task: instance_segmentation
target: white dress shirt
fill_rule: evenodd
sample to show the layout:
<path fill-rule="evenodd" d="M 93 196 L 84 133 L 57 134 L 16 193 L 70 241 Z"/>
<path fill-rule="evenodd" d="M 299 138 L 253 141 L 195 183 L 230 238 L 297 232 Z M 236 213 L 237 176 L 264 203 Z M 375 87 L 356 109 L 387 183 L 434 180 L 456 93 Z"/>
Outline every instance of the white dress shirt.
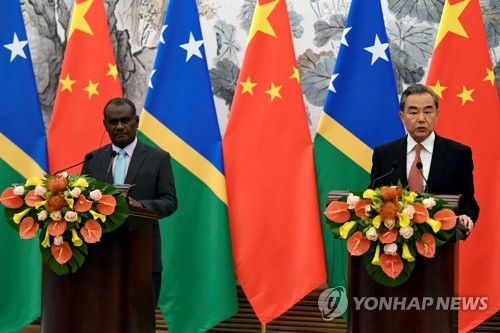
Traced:
<path fill-rule="evenodd" d="M 137 144 L 137 136 L 132 143 L 122 149 L 126 152 L 125 158 L 126 162 L 125 173 L 125 177 L 126 177 L 130 163 L 131 159 L 131 157 L 134 151 Z M 113 144 L 112 143 L 112 148 L 117 154 L 114 159 L 113 162 L 112 169 L 114 175 L 114 171 L 117 159 L 119 157 L 118 152 L 121 148 L 118 147 Z"/>
<path fill-rule="evenodd" d="M 435 135 L 434 130 L 430 136 L 421 143 L 423 147 L 420 154 L 421 160 L 423 166 L 422 170 L 424 178 L 424 185 L 425 187 L 429 176 L 429 172 L 431 164 L 432 156 L 435 140 Z M 409 176 L 409 172 L 415 158 L 416 152 L 416 147 L 417 143 L 409 134 L 407 137 L 407 148 L 406 169 L 407 179 Z"/>

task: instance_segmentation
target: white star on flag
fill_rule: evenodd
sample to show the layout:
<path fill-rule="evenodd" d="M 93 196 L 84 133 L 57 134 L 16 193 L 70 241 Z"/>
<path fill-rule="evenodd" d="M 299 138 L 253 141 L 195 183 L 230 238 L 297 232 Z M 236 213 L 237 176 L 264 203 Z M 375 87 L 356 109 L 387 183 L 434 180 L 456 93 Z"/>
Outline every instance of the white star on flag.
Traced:
<path fill-rule="evenodd" d="M 148 87 L 152 89 L 154 88 L 152 82 L 153 75 L 155 74 L 156 70 L 157 69 L 153 69 L 151 73 L 148 85 Z"/>
<path fill-rule="evenodd" d="M 25 53 L 23 49 L 28 43 L 28 41 L 20 41 L 16 33 L 14 33 L 13 42 L 10 44 L 6 44 L 3 46 L 11 51 L 10 63 L 11 62 L 18 56 L 22 56 L 25 60 L 27 58 Z"/>
<path fill-rule="evenodd" d="M 353 27 L 345 27 L 343 31 L 343 33 L 341 39 L 341 44 L 342 44 L 348 47 L 349 46 L 347 41 L 346 38 L 347 35 L 352 28 Z"/>
<path fill-rule="evenodd" d="M 192 32 L 190 32 L 189 42 L 185 44 L 182 44 L 179 46 L 187 51 L 186 58 L 186 62 L 188 62 L 190 58 L 194 55 L 198 56 L 199 58 L 203 59 L 202 55 L 199 49 L 203 43 L 203 40 L 196 41 L 193 36 Z"/>
<path fill-rule="evenodd" d="M 165 44 L 164 37 L 163 39 L 163 34 L 166 29 L 169 26 L 167 25 L 163 25 L 162 27 L 160 36 L 159 41 L 160 43 Z"/>
<path fill-rule="evenodd" d="M 328 89 L 333 92 L 336 93 L 335 87 L 333 85 L 333 81 L 337 78 L 339 74 L 338 73 L 336 74 L 332 74 L 329 85 Z"/>
<path fill-rule="evenodd" d="M 372 58 L 371 65 L 373 65 L 377 59 L 381 58 L 387 61 L 389 61 L 389 60 L 385 51 L 389 47 L 388 43 L 380 43 L 380 41 L 378 35 L 376 35 L 374 45 L 369 47 L 363 48 L 368 52 L 372 53 Z"/>

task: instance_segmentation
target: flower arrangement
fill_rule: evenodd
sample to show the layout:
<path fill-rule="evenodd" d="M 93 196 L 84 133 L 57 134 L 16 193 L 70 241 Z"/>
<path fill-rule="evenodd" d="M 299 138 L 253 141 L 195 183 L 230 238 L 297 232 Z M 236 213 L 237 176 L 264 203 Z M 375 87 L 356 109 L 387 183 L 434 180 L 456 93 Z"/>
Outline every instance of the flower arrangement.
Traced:
<path fill-rule="evenodd" d="M 0 202 L 6 207 L 5 211 L 6 221 L 17 231 L 22 239 L 30 239 L 39 234 L 41 252 L 43 260 L 49 268 L 59 275 L 63 275 L 77 271 L 83 264 L 88 252 L 87 244 L 99 242 L 103 233 L 110 232 L 121 226 L 128 216 L 129 212 L 125 197 L 118 189 L 108 184 L 98 182 L 92 178 L 76 175 L 69 176 L 66 171 L 55 175 L 47 175 L 42 179 L 35 177 L 28 178 L 25 184 L 14 185 L 4 190 L 0 198 Z"/>
<path fill-rule="evenodd" d="M 405 282 L 410 276 L 415 264 L 417 253 L 426 258 L 433 258 L 437 247 L 444 244 L 455 235 L 456 216 L 448 203 L 441 199 L 428 194 L 419 194 L 398 186 L 379 187 L 374 190 L 369 189 L 362 193 L 351 193 L 330 203 L 325 212 L 328 219 L 327 223 L 336 238 L 346 239 L 348 252 L 354 256 L 363 256 L 364 263 L 369 275 L 377 282 L 386 286 L 398 286 Z"/>

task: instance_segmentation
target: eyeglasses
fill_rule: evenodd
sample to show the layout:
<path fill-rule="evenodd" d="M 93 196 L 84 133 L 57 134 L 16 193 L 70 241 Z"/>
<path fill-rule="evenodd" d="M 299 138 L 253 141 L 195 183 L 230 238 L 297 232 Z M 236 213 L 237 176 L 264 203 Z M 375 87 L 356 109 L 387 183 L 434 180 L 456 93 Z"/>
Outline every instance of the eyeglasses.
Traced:
<path fill-rule="evenodd" d="M 437 115 L 437 112 L 435 111 L 426 111 L 422 112 L 414 111 L 407 111 L 409 112 L 405 112 L 405 113 L 408 118 L 413 119 L 417 118 L 421 115 L 419 114 L 423 114 L 424 118 L 430 119 Z"/>

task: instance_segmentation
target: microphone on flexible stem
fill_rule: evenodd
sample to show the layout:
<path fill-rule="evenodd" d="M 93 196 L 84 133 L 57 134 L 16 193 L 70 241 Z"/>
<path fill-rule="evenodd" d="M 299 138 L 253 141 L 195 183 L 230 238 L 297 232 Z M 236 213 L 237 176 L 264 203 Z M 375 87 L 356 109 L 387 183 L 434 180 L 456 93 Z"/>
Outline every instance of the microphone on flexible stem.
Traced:
<path fill-rule="evenodd" d="M 393 161 L 392 163 L 391 170 L 388 172 L 374 179 L 371 185 L 372 190 L 373 189 L 377 181 L 391 174 L 396 169 L 398 165 L 397 161 Z"/>
<path fill-rule="evenodd" d="M 110 161 L 106 175 L 106 182 L 108 178 L 109 180 L 109 176 L 111 171 L 111 167 L 113 163 L 113 159 L 116 157 L 117 153 L 116 151 L 112 150 L 111 155 L 111 161 Z"/>
<path fill-rule="evenodd" d="M 85 155 L 84 160 L 80 162 L 70 166 L 57 171 L 53 174 L 56 175 L 67 170 L 82 164 L 87 161 L 91 160 L 93 158 L 93 154 L 91 153 L 89 153 Z"/>
<path fill-rule="evenodd" d="M 416 165 L 416 167 L 419 171 L 422 177 L 425 182 L 424 191 L 425 193 L 429 193 L 428 182 L 423 173 L 423 164 L 420 162 L 419 161 Z"/>

